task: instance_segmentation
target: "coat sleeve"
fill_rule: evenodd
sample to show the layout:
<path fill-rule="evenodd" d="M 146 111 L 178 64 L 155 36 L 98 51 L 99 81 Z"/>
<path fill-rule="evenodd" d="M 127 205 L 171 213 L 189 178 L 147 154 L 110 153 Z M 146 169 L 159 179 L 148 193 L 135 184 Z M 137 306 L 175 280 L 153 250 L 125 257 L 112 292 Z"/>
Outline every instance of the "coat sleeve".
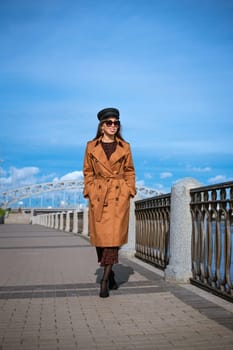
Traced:
<path fill-rule="evenodd" d="M 136 194 L 135 175 L 134 163 L 133 162 L 132 155 L 130 147 L 130 145 L 128 145 L 129 147 L 127 154 L 126 161 L 124 167 L 124 178 L 129 188 L 131 198 L 132 196 L 133 198 Z"/>
<path fill-rule="evenodd" d="M 92 186 L 94 179 L 94 171 L 90 155 L 88 142 L 87 144 L 84 157 L 83 173 L 84 175 L 84 185 L 83 196 L 86 198 L 90 197 L 89 196 L 91 184 Z"/>

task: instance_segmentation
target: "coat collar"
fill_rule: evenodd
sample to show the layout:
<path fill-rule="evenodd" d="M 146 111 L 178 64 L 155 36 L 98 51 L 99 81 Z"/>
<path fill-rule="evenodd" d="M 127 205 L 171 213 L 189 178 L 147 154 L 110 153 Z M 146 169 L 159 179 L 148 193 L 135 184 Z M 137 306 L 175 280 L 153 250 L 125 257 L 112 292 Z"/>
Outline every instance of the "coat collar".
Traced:
<path fill-rule="evenodd" d="M 108 160 L 101 144 L 102 138 L 101 136 L 100 138 L 94 141 L 94 146 L 91 152 L 94 157 L 107 168 L 111 171 L 111 166 L 116 163 L 120 159 L 126 155 L 126 151 L 124 146 L 124 142 L 121 139 L 117 138 L 116 137 L 117 146 L 115 152 L 111 155 L 110 160 Z"/>
<path fill-rule="evenodd" d="M 125 141 L 121 140 L 120 138 L 116 137 L 115 140 L 120 147 L 124 147 L 124 145 Z M 98 139 L 94 140 L 95 144 L 95 146 L 96 146 L 101 143 L 102 139 L 102 137 L 101 135 Z"/>

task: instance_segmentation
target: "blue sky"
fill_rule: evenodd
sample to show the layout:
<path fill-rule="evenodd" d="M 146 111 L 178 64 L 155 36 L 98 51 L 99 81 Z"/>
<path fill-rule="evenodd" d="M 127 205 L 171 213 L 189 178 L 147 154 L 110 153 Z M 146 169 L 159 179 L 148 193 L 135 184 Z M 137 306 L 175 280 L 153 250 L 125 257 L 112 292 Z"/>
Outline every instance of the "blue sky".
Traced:
<path fill-rule="evenodd" d="M 1 122 L 0 131 L 1 189 L 10 188 L 38 182 L 46 182 L 56 179 L 80 178 L 86 141 L 94 137 L 97 126 L 97 112 L 104 107 L 116 107 L 120 110 L 124 138 L 131 143 L 138 183 L 169 193 L 172 185 L 178 180 L 190 176 L 204 185 L 233 180 L 233 97 L 233 0 L 117 0 L 113 1 L 69 0 L 0 0 L 0 106 Z"/>

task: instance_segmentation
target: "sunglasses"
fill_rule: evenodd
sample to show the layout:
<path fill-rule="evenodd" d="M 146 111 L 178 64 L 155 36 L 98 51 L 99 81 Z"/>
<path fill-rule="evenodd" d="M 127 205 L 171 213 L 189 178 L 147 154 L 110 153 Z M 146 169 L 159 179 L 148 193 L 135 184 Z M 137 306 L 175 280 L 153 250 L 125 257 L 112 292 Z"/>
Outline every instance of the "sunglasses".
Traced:
<path fill-rule="evenodd" d="M 120 121 L 116 121 L 108 120 L 106 121 L 105 122 L 105 123 L 107 127 L 111 127 L 113 124 L 115 127 L 119 127 L 120 125 Z"/>

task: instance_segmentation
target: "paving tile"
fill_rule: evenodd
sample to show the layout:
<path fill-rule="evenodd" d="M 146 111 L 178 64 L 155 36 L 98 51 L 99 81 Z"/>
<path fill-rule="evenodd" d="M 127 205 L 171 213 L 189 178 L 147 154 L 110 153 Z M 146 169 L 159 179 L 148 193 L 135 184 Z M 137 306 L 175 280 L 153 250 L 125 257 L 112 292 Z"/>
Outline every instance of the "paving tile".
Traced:
<path fill-rule="evenodd" d="M 99 298 L 99 283 L 102 271 L 96 263 L 95 249 L 89 245 L 88 241 L 79 236 L 38 226 L 28 225 L 0 225 L 0 241 L 0 350 L 57 350 L 90 349 L 113 350 L 149 349 L 158 350 L 183 349 L 196 350 L 231 349 L 233 341 L 233 308 L 231 304 L 200 290 L 193 286 L 183 286 L 164 282 L 161 272 L 134 258 L 129 259 L 121 256 L 119 265 L 114 266 L 120 289 L 110 292 L 110 297 L 106 299 Z"/>

